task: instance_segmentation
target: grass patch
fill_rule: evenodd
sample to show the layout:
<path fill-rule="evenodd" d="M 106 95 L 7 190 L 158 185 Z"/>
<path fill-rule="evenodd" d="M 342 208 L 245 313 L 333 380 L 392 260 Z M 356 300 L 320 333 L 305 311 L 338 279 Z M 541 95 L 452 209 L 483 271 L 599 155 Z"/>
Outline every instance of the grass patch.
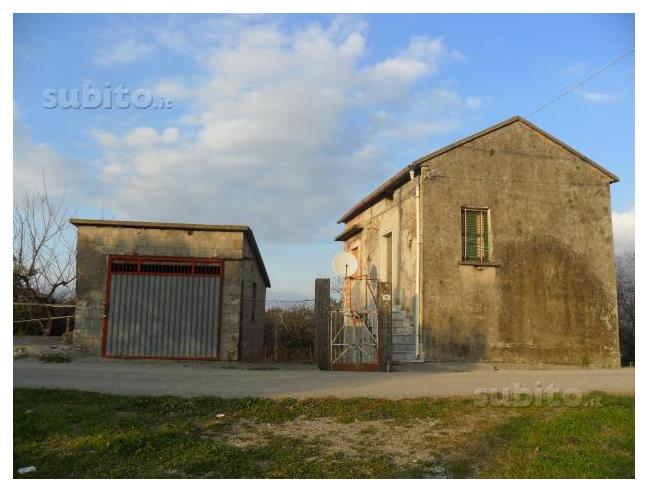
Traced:
<path fill-rule="evenodd" d="M 601 406 L 580 408 L 576 411 L 564 411 L 555 417 L 537 420 L 527 416 L 519 417 L 492 431 L 489 440 L 498 444 L 498 450 L 493 458 L 481 472 L 480 476 L 511 478 L 519 477 L 538 478 L 623 478 L 634 477 L 634 398 L 599 395 Z"/>
<path fill-rule="evenodd" d="M 194 478 L 264 477 L 268 478 L 453 477 L 634 477 L 634 398 L 629 396 L 596 395 L 597 405 L 572 408 L 547 406 L 522 408 L 477 406 L 472 399 L 418 399 L 406 400 L 350 399 L 274 400 L 250 398 L 240 399 L 115 396 L 73 391 L 14 389 L 14 469 L 35 464 L 37 470 L 29 478 Z"/>

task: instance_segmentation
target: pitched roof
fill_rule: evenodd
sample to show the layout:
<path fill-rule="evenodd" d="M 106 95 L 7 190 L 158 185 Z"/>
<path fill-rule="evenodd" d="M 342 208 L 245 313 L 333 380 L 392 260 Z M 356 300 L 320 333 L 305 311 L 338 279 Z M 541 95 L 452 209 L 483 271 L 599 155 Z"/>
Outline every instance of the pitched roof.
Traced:
<path fill-rule="evenodd" d="M 350 209 L 337 221 L 338 224 L 345 223 L 383 198 L 392 194 L 397 189 L 409 180 L 410 171 L 417 171 L 424 163 L 476 139 L 517 122 L 521 122 L 590 164 L 610 178 L 610 183 L 618 182 L 618 177 L 590 158 L 579 152 L 557 138 L 520 116 L 514 116 L 481 131 L 473 134 L 417 159 L 391 177 Z"/>
<path fill-rule="evenodd" d="M 103 220 L 91 219 L 71 218 L 70 223 L 76 226 L 117 227 L 128 228 L 151 229 L 162 229 L 223 232 L 240 232 L 245 235 L 252 250 L 267 287 L 270 288 L 270 280 L 253 233 L 250 227 L 245 225 L 213 225 L 186 223 L 174 223 L 158 222 L 136 221 Z"/>

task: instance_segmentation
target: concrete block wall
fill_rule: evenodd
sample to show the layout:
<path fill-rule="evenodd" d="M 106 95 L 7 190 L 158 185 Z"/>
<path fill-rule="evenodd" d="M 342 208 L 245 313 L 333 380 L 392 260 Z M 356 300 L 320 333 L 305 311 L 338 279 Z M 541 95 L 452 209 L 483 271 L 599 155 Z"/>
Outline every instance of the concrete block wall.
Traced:
<path fill-rule="evenodd" d="M 101 353 L 106 277 L 107 256 L 111 254 L 118 255 L 167 256 L 209 258 L 220 258 L 224 260 L 222 292 L 220 355 L 220 360 L 239 360 L 239 330 L 241 326 L 241 296 L 242 266 L 248 263 L 257 264 L 254 260 L 244 259 L 243 247 L 245 235 L 242 231 L 209 231 L 79 225 L 77 235 L 77 308 L 75 317 L 74 344 L 89 354 L 97 355 Z M 260 282 L 258 291 L 265 299 L 265 284 Z"/>
<path fill-rule="evenodd" d="M 239 332 L 241 324 L 240 320 L 241 312 L 241 270 L 242 262 L 240 261 L 226 261 L 224 268 L 223 296 L 222 300 L 220 333 L 220 351 L 219 356 L 220 360 L 234 361 L 239 359 Z"/>
<path fill-rule="evenodd" d="M 242 318 L 243 336 L 240 345 L 243 359 L 249 361 L 260 361 L 263 356 L 263 341 L 265 314 L 265 297 L 266 287 L 264 279 L 257 264 L 253 259 L 253 254 L 248 241 L 244 238 L 243 250 L 245 259 L 241 267 L 242 279 L 242 308 L 241 312 Z M 253 287 L 256 283 L 256 303 L 253 302 Z M 254 319 L 251 313 L 254 309 Z"/>

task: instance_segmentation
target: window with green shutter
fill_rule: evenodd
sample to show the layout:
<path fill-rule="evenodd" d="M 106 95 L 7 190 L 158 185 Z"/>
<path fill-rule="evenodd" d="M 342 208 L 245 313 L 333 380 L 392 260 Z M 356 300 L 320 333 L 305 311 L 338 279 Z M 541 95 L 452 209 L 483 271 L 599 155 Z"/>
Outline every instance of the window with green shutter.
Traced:
<path fill-rule="evenodd" d="M 462 212 L 462 261 L 489 261 L 490 257 L 489 230 L 489 212 L 487 208 L 473 208 L 463 207 Z"/>

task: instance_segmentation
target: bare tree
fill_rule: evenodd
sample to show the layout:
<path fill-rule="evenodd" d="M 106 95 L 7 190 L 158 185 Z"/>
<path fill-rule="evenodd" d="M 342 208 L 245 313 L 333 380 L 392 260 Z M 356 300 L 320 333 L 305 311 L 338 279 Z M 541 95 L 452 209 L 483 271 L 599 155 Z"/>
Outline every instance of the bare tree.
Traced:
<path fill-rule="evenodd" d="M 272 360 L 276 362 L 307 361 L 311 363 L 314 351 L 314 311 L 312 305 L 306 302 L 297 302 L 291 306 L 283 307 L 272 307 L 266 311 L 264 331 L 264 350 L 266 354 L 272 353 Z"/>
<path fill-rule="evenodd" d="M 332 280 L 330 286 L 330 288 L 332 293 L 339 296 L 343 296 L 344 292 L 344 288 L 345 280 L 342 276 L 336 275 Z"/>
<path fill-rule="evenodd" d="M 50 304 L 71 299 L 74 292 L 73 288 L 76 277 L 75 264 L 75 247 L 70 233 L 69 214 L 65 206 L 65 194 L 58 200 L 52 200 L 48 193 L 44 177 L 41 191 L 30 193 L 26 192 L 22 200 L 14 204 L 13 267 L 14 301 L 40 302 Z M 44 335 L 49 335 L 53 326 L 50 319 L 45 325 Z M 48 318 L 52 316 L 52 310 L 48 306 L 46 310 Z"/>
<path fill-rule="evenodd" d="M 623 365 L 635 365 L 635 257 L 634 252 L 627 252 L 616 257 L 617 275 L 617 294 L 620 350 L 621 354 L 621 361 Z"/>

